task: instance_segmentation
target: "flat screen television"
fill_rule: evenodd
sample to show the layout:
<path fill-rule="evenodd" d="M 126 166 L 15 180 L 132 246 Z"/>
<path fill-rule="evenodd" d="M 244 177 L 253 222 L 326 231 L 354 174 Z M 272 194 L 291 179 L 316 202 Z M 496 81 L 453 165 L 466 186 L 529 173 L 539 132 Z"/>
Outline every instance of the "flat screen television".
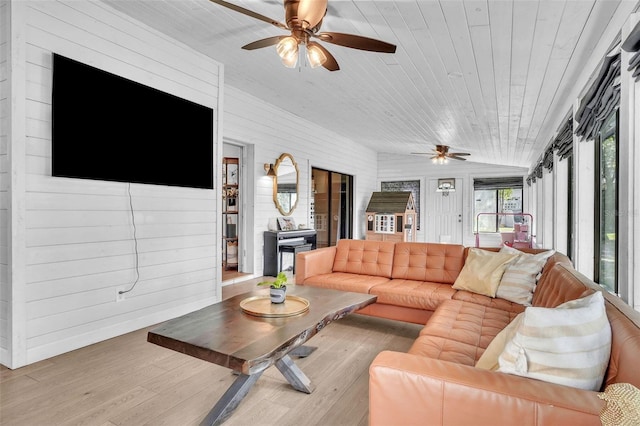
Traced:
<path fill-rule="evenodd" d="M 52 176 L 213 189 L 213 113 L 212 109 L 56 54 L 53 56 L 52 121 Z"/>

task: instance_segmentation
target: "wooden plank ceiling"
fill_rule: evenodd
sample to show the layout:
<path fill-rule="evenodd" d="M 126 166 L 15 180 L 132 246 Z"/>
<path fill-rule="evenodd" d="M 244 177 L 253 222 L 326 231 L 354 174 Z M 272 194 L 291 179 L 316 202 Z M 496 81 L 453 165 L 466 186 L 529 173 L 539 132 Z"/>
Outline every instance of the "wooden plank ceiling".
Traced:
<path fill-rule="evenodd" d="M 340 64 L 341 70 L 336 72 L 308 68 L 288 69 L 282 66 L 273 47 L 247 52 L 240 47 L 256 40 L 285 33 L 277 28 L 204 0 L 103 0 L 118 10 L 225 64 L 225 83 L 381 152 L 400 154 L 430 151 L 435 144 L 450 145 L 452 151 L 471 152 L 470 161 L 528 167 L 535 162 L 566 114 L 567 96 L 609 21 L 619 7 L 632 10 L 637 0 L 391 0 L 385 1 L 331 0 L 321 30 L 358 34 L 398 44 L 397 52 L 391 55 L 361 51 L 324 43 Z M 282 2 L 277 0 L 231 0 L 231 2 L 282 22 L 284 18 Z"/>

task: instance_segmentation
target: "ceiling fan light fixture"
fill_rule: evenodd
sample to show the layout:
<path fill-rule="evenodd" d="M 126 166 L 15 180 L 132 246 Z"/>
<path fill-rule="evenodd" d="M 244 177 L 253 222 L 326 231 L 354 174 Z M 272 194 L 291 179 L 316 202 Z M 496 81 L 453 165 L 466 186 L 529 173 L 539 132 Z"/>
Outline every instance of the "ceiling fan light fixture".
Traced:
<path fill-rule="evenodd" d="M 276 48 L 277 52 L 281 59 L 284 65 L 289 68 L 295 68 L 297 63 L 298 55 L 298 40 L 292 36 L 283 38 L 277 45 Z"/>
<path fill-rule="evenodd" d="M 307 45 L 307 59 L 309 64 L 312 68 L 316 68 L 322 65 L 327 61 L 327 57 L 321 49 L 316 46 L 312 45 L 311 46 Z"/>

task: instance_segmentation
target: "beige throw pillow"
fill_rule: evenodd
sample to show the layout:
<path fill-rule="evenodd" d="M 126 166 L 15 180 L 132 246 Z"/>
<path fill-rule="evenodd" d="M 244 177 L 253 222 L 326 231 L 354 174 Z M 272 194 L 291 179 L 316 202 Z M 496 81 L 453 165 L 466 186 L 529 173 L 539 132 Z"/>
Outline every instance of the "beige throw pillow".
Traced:
<path fill-rule="evenodd" d="M 518 256 L 515 255 L 489 251 L 475 248 L 470 248 L 464 266 L 452 287 L 458 290 L 466 290 L 475 293 L 486 295 L 490 297 L 495 297 L 497 288 L 504 272 L 508 264 Z"/>
<path fill-rule="evenodd" d="M 505 253 L 518 255 L 518 258 L 508 266 L 503 275 L 500 283 L 496 292 L 496 297 L 527 306 L 531 306 L 533 295 L 537 281 L 538 276 L 549 258 L 555 253 L 555 249 L 535 254 L 525 253 L 508 246 L 503 246 L 499 253 Z"/>
<path fill-rule="evenodd" d="M 611 331 L 605 308 L 604 296 L 598 291 L 593 294 L 580 299 L 567 302 L 555 308 L 547 308 L 529 307 L 525 309 L 522 320 L 513 339 L 508 342 L 499 358 L 499 371 L 587 390 L 599 391 L 609 360 L 611 345 Z"/>

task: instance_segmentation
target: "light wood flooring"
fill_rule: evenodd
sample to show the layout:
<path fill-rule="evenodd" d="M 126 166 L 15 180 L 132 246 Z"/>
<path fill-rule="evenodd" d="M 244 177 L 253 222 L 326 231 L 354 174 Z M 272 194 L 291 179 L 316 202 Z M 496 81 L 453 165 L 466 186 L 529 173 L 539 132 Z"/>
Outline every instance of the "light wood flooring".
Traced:
<path fill-rule="evenodd" d="M 149 327 L 15 370 L 0 367 L 0 424 L 4 426 L 15 425 L 93 425 L 102 426 L 125 425 L 197 425 L 235 379 L 230 370 L 145 342 Z M 366 425 L 368 421 L 368 367 L 375 356 L 384 349 L 406 351 L 418 334 L 421 326 L 358 315 L 352 315 L 331 324 L 308 342 L 319 348 L 309 357 L 295 361 L 317 387 L 310 396 L 292 389 L 276 368 L 271 368 L 265 372 L 225 425 Z M 223 298 L 247 291 L 259 280 L 223 287 Z"/>

